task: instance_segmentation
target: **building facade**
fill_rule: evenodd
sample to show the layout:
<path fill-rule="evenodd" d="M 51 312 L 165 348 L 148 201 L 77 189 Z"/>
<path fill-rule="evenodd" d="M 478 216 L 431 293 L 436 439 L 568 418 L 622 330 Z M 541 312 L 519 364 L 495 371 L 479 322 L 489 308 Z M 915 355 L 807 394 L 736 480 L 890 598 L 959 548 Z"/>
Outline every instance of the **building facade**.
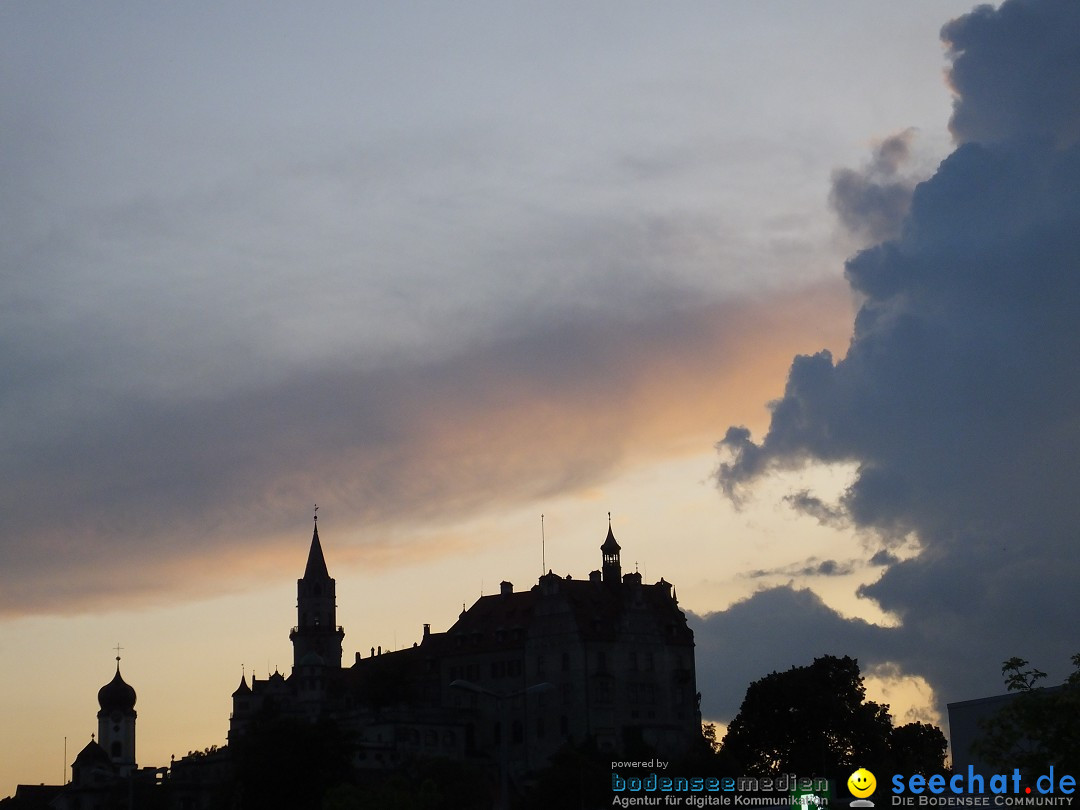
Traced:
<path fill-rule="evenodd" d="M 356 653 L 349 667 L 342 667 L 344 629 L 336 624 L 336 581 L 329 575 L 316 521 L 303 577 L 297 581 L 297 623 L 290 633 L 294 653 L 292 671 L 262 679 L 244 677 L 234 694 L 229 736 L 231 745 L 240 741 L 260 717 L 274 716 L 313 721 L 328 717 L 348 732 L 354 746 L 353 765 L 358 769 L 392 768 L 413 757 L 432 756 L 505 762 L 515 776 L 542 768 L 562 746 L 592 740 L 601 751 L 647 750 L 668 758 L 676 757 L 700 739 L 701 726 L 694 657 L 694 639 L 670 582 L 645 583 L 639 573 L 621 573 L 621 549 L 610 527 L 601 548 L 601 568 L 582 580 L 548 572 L 526 591 L 503 581 L 498 594 L 480 597 L 446 632 L 434 633 L 425 625 L 421 640 L 405 650 Z"/>

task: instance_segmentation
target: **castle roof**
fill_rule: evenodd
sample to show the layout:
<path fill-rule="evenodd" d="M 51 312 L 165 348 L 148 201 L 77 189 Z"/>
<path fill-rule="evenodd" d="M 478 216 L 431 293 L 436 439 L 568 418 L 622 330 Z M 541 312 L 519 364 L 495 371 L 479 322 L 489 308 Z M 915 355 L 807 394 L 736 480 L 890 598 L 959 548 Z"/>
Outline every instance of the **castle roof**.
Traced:
<path fill-rule="evenodd" d="M 111 761 L 109 756 L 104 749 L 92 736 L 90 742 L 79 752 L 72 766 L 91 766 L 98 765 L 111 766 Z"/>
<path fill-rule="evenodd" d="M 622 549 L 621 548 L 614 537 L 610 522 L 609 523 L 609 529 L 605 540 L 600 548 L 603 554 L 610 554 L 618 552 Z"/>
<path fill-rule="evenodd" d="M 525 592 L 512 592 L 480 597 L 438 641 L 443 644 L 479 649 L 504 647 L 539 633 L 552 632 L 556 625 L 568 632 L 572 627 L 583 641 L 614 641 L 622 626 L 629 621 L 646 621 L 674 643 L 693 643 L 693 633 L 672 594 L 671 585 L 663 580 L 653 584 L 642 584 L 640 574 L 626 574 L 614 589 L 599 581 L 566 579 L 550 573 L 541 577 L 538 584 Z M 434 633 L 429 639 L 435 641 Z"/>
<path fill-rule="evenodd" d="M 233 698 L 246 696 L 251 694 L 252 690 L 248 686 L 246 679 L 246 675 L 242 675 L 241 683 L 232 695 Z"/>

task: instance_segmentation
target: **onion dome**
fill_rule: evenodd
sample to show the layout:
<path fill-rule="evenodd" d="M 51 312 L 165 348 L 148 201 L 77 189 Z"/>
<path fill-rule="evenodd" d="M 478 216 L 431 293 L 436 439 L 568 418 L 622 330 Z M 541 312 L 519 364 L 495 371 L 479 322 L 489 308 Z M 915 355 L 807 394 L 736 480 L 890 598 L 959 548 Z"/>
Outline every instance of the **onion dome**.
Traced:
<path fill-rule="evenodd" d="M 118 657 L 116 674 L 110 683 L 102 687 L 98 693 L 98 701 L 102 712 L 111 712 L 115 711 L 126 712 L 132 711 L 136 702 L 136 691 L 124 681 L 120 674 Z"/>

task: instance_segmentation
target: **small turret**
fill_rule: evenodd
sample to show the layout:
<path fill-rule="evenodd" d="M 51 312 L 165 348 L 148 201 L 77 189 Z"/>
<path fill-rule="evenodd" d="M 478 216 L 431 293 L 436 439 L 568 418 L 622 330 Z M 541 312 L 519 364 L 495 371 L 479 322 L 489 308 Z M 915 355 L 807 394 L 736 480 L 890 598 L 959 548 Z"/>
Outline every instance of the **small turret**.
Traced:
<path fill-rule="evenodd" d="M 604 583 L 617 584 L 621 582 L 621 567 L 620 556 L 621 548 L 614 537 L 611 525 L 611 516 L 609 511 L 609 529 L 605 540 L 600 549 L 602 553 L 602 578 Z"/>

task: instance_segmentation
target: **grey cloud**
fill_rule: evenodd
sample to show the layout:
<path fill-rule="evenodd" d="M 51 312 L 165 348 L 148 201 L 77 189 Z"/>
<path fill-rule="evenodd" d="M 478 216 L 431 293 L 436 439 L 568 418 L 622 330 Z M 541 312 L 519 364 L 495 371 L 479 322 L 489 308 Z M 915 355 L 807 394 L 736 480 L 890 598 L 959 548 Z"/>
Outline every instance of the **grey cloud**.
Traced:
<path fill-rule="evenodd" d="M 816 519 L 820 525 L 839 527 L 845 527 L 850 523 L 847 514 L 843 508 L 828 504 L 807 490 L 801 490 L 783 497 L 783 501 L 796 511 Z"/>
<path fill-rule="evenodd" d="M 820 560 L 814 556 L 803 562 L 770 569 L 757 569 L 741 575 L 746 578 L 757 579 L 778 576 L 801 577 L 828 576 L 842 576 L 851 573 L 855 570 L 855 563 L 851 561 L 840 563 L 832 559 Z"/>
<path fill-rule="evenodd" d="M 899 562 L 899 558 L 886 549 L 880 549 L 869 560 L 870 565 L 877 566 L 889 566 Z"/>
<path fill-rule="evenodd" d="M 1078 114 L 1080 4 L 1054 0 L 1007 0 L 997 11 L 985 6 L 944 27 L 954 61 L 951 81 L 958 94 L 952 126 L 962 143 L 915 192 L 898 234 L 855 255 L 846 263 L 846 279 L 863 298 L 848 353 L 840 360 L 825 352 L 794 359 L 783 396 L 772 404 L 769 430 L 759 442 L 735 427 L 722 443 L 718 485 L 733 496 L 770 471 L 809 462 L 856 462 L 858 474 L 840 502 L 855 527 L 875 532 L 890 545 L 915 532 L 922 549 L 918 556 L 898 562 L 887 549 L 871 560 L 888 566 L 879 580 L 860 591 L 903 619 L 893 647 L 866 647 L 872 663 L 892 656 L 905 670 L 927 675 L 944 701 L 1000 691 L 999 663 L 1013 654 L 1064 666 L 1076 645 L 1071 607 L 1080 594 L 1073 572 L 1080 563 L 1080 502 L 1073 496 L 1080 483 L 1080 272 L 1080 142 L 1069 136 Z"/>
<path fill-rule="evenodd" d="M 525 318 L 495 339 L 450 348 L 435 357 L 373 367 L 361 353 L 288 368 L 251 383 L 164 397 L 101 380 L 103 406 L 73 402 L 50 410 L 46 394 L 10 384 L 0 399 L 7 415 L 0 432 L 0 612 L 61 612 L 111 599 L 148 599 L 182 591 L 191 580 L 212 592 L 225 586 L 238 559 L 256 563 L 304 505 L 318 500 L 341 526 L 361 530 L 357 543 L 379 545 L 383 527 L 451 519 L 474 510 L 567 492 L 609 475 L 631 456 L 646 457 L 689 428 L 700 431 L 740 368 L 757 366 L 754 357 L 793 321 L 771 301 L 680 305 L 678 294 L 659 288 L 652 310 L 632 314 L 564 312 L 560 319 Z M 819 310 L 827 297 L 842 311 L 844 299 L 831 291 L 811 306 L 812 289 L 791 296 L 792 311 Z M 186 573 L 211 550 L 221 566 L 194 579 Z M 673 420 L 670 402 L 685 399 Z M 759 329 L 763 340 L 746 342 Z"/>
<path fill-rule="evenodd" d="M 914 131 L 906 130 L 884 140 L 876 149 L 870 162 L 861 170 L 841 168 L 834 171 L 829 201 L 844 227 L 855 236 L 875 242 L 896 236 L 909 207 L 916 179 L 901 172 L 909 158 Z"/>

